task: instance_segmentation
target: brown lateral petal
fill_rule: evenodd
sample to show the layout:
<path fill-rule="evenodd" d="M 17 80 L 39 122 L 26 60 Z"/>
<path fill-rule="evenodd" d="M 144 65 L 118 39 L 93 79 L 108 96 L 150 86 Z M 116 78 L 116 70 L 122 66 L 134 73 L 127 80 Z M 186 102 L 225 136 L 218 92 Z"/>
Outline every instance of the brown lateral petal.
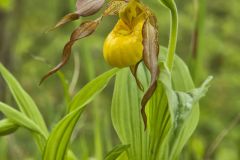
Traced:
<path fill-rule="evenodd" d="M 70 13 L 66 15 L 58 22 L 57 23 L 54 27 L 51 28 L 46 32 L 51 31 L 69 22 L 74 21 L 78 19 L 79 19 L 80 15 L 79 17 L 79 14 L 75 13 Z"/>
<path fill-rule="evenodd" d="M 98 11 L 100 10 L 103 5 L 105 1 L 106 0 L 77 0 L 76 4 L 77 12 L 80 16 L 89 16 L 94 14 Z"/>
<path fill-rule="evenodd" d="M 151 17 L 149 17 L 145 22 L 143 29 L 143 44 L 144 48 L 143 55 L 143 59 L 146 66 L 150 72 L 151 76 L 151 82 L 149 87 L 145 93 L 142 99 L 141 105 L 142 105 L 141 113 L 143 118 L 144 124 L 146 130 L 147 124 L 147 117 L 145 111 L 145 107 L 147 103 L 153 94 L 157 86 L 157 82 L 159 74 L 158 59 L 159 48 L 158 39 L 158 31 L 156 27 L 156 21 L 152 21 L 155 19 Z"/>
<path fill-rule="evenodd" d="M 75 41 L 82 38 L 86 37 L 92 34 L 96 29 L 98 25 L 102 19 L 102 17 L 97 18 L 96 20 L 92 21 L 83 22 L 78 28 L 74 30 L 71 36 L 70 41 Z"/>
<path fill-rule="evenodd" d="M 107 7 L 104 11 L 103 16 L 116 15 L 118 15 L 120 10 L 122 10 L 120 9 L 127 5 L 127 2 L 124 0 L 111 0 L 107 5 Z"/>
<path fill-rule="evenodd" d="M 144 91 L 144 88 L 142 84 L 138 78 L 137 75 L 137 71 L 138 67 L 141 62 L 142 61 L 139 62 L 135 65 L 134 66 L 130 66 L 130 68 L 131 72 L 135 79 L 138 87 L 141 91 Z"/>
<path fill-rule="evenodd" d="M 51 31 L 69 22 L 75 21 L 76 20 L 80 18 L 80 16 L 84 16 L 83 17 L 92 15 L 96 13 L 103 5 L 105 1 L 106 0 L 77 0 L 76 5 L 77 11 L 72 13 L 70 13 L 61 18 L 61 20 L 57 22 L 57 23 L 54 27 L 50 28 L 47 32 Z"/>
<path fill-rule="evenodd" d="M 46 79 L 53 74 L 63 67 L 66 64 L 69 59 L 71 54 L 71 50 L 73 45 L 76 41 L 80 39 L 88 36 L 92 34 L 96 29 L 102 18 L 103 17 L 101 17 L 93 21 L 91 21 L 83 22 L 79 27 L 74 30 L 70 38 L 70 41 L 64 46 L 63 53 L 61 61 L 57 66 L 52 69 L 41 79 L 40 84 Z"/>

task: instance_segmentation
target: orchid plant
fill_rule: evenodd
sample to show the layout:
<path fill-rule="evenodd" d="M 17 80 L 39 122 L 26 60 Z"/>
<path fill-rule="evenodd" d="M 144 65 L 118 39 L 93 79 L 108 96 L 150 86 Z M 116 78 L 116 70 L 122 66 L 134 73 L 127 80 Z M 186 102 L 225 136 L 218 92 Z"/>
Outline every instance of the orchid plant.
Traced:
<path fill-rule="evenodd" d="M 199 116 L 199 107 L 198 103 L 201 97 L 205 95 L 212 77 L 207 78 L 199 88 L 195 88 L 187 66 L 175 53 L 176 43 L 177 43 L 178 21 L 177 9 L 174 0 L 159 0 L 160 3 L 169 9 L 171 16 L 171 22 L 169 44 L 167 48 L 159 45 L 158 38 L 160 33 L 158 31 L 157 19 L 152 10 L 139 0 L 112 0 L 108 3 L 103 0 L 77 0 L 76 7 L 78 11 L 65 15 L 51 30 L 53 30 L 67 23 L 78 19 L 83 16 L 89 16 L 95 14 L 106 4 L 101 16 L 94 20 L 83 22 L 72 32 L 69 42 L 64 46 L 62 59 L 60 63 L 46 74 L 42 79 L 41 83 L 48 77 L 63 67 L 67 62 L 71 54 L 71 49 L 74 43 L 78 40 L 91 35 L 97 28 L 102 23 L 102 19 L 108 16 L 117 16 L 118 20 L 113 29 L 106 38 L 103 47 L 103 56 L 106 62 L 114 68 L 104 73 L 84 86 L 73 98 L 67 107 L 68 112 L 55 126 L 50 133 L 47 129 L 43 119 L 32 99 L 21 87 L 11 74 L 1 65 L 0 71 L 7 82 L 16 100 L 20 107 L 20 112 L 3 103 L 0 103 L 0 111 L 6 115 L 8 122 L 0 124 L 0 132 L 6 134 L 14 132 L 17 127 L 24 127 L 32 131 L 39 147 L 45 160 L 77 159 L 72 151 L 68 148 L 71 135 L 78 121 L 89 102 L 106 87 L 111 78 L 116 77 L 111 109 L 113 126 L 121 142 L 121 144 L 108 153 L 104 159 L 109 160 L 174 160 L 179 159 L 181 151 L 194 131 L 197 125 Z"/>

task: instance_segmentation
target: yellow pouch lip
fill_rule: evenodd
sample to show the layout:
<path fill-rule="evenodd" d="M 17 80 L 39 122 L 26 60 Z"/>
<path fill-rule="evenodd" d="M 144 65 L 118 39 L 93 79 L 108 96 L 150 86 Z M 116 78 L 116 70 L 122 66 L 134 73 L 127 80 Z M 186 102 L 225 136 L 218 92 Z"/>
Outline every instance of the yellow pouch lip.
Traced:
<path fill-rule="evenodd" d="M 108 36 L 105 41 L 104 45 L 104 49 L 103 51 L 105 60 L 112 66 L 121 68 L 130 66 L 134 65 L 139 62 L 142 58 L 143 49 L 142 40 L 143 42 L 142 31 L 144 21 L 139 22 L 134 28 L 134 30 L 129 30 L 124 33 L 118 29 L 123 25 L 123 26 L 127 25 L 120 19 L 116 25 L 113 30 Z"/>
<path fill-rule="evenodd" d="M 112 66 L 120 68 L 132 66 L 136 64 L 140 61 L 141 61 L 143 54 L 143 47 L 142 40 L 143 42 L 142 32 L 143 26 L 146 19 L 146 13 L 144 10 L 144 6 L 136 0 L 133 0 L 129 2 L 129 3 L 125 8 L 120 11 L 119 16 L 120 18 L 115 26 L 104 42 L 103 52 L 104 58 L 106 61 L 108 63 Z"/>

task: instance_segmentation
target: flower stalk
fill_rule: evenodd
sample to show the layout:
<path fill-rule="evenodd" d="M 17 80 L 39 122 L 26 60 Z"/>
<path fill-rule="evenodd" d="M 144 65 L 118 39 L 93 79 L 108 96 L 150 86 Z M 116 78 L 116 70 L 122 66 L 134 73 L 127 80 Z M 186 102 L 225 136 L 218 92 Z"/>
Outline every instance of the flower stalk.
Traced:
<path fill-rule="evenodd" d="M 171 19 L 170 37 L 169 41 L 168 50 L 167 61 L 167 65 L 170 71 L 172 70 L 174 59 L 176 47 L 177 41 L 178 25 L 178 16 L 177 9 L 175 4 L 174 2 L 174 7 L 170 9 Z"/>

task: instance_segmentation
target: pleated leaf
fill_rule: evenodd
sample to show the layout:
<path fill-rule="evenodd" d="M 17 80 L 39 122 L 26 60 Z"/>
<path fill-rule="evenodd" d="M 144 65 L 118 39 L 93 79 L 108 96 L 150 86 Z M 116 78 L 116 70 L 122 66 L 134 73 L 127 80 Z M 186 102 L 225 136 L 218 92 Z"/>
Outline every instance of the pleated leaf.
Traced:
<path fill-rule="evenodd" d="M 32 131 L 36 132 L 40 134 L 44 137 L 46 138 L 47 134 L 46 136 L 44 133 L 39 126 L 34 123 L 36 122 L 34 122 L 25 115 L 22 113 L 14 109 L 6 104 L 5 104 L 1 102 L 0 103 L 0 112 L 2 112 L 6 117 L 14 122 L 18 125 L 26 128 Z"/>
<path fill-rule="evenodd" d="M 171 80 L 171 76 L 167 71 L 162 68 L 162 73 L 160 77 L 160 80 L 164 86 L 168 101 L 169 111 L 171 118 L 170 123 L 171 121 L 171 128 L 168 128 L 168 134 L 164 140 L 163 144 L 160 148 L 157 156 L 161 159 L 167 159 L 172 160 L 179 159 L 180 154 L 183 148 L 190 136 L 191 136 L 197 125 L 199 114 L 198 101 L 204 96 L 208 89 L 210 81 L 211 81 L 212 77 L 207 78 L 205 82 L 198 88 L 196 88 L 189 90 L 187 88 L 185 92 L 181 91 L 174 91 L 172 88 L 172 81 L 181 81 L 181 79 L 177 78 Z M 176 58 L 176 62 L 180 60 L 179 58 Z M 170 147 L 165 151 L 163 149 Z M 188 75 L 183 75 L 181 76 L 185 77 Z M 175 67 L 180 67 L 179 65 Z M 190 88 L 190 85 L 187 86 Z M 184 63 L 181 64 L 184 65 Z"/>
<path fill-rule="evenodd" d="M 9 119 L 2 119 L 4 120 L 0 120 L 0 136 L 4 136 L 15 132 L 19 127 L 19 125 L 18 125 L 11 120 Z"/>
<path fill-rule="evenodd" d="M 48 130 L 41 114 L 37 106 L 33 100 L 29 95 L 22 87 L 19 83 L 9 71 L 0 63 L 0 72 L 7 84 L 21 112 L 34 122 L 40 129 L 42 133 L 46 136 L 48 135 Z M 33 136 L 35 140 L 41 151 L 42 151 L 46 141 L 47 140 L 37 133 L 33 133 Z"/>
<path fill-rule="evenodd" d="M 123 69 L 117 74 L 115 84 L 113 97 L 112 102 L 112 108 L 111 112 L 113 125 L 123 145 L 124 144 L 129 144 L 131 145 L 128 150 L 128 159 L 136 159 L 138 160 L 147 159 L 148 138 L 146 133 L 144 130 L 144 124 L 142 120 L 141 112 L 141 98 L 143 93 L 139 91 L 138 87 L 134 78 L 131 73 L 129 68 Z M 143 86 L 147 86 L 147 85 L 151 78 L 147 79 L 146 78 L 150 77 L 144 74 L 147 74 L 147 70 L 143 71 L 144 68 L 140 65 L 138 70 L 141 70 L 142 75 L 137 76 L 140 77 Z"/>
<path fill-rule="evenodd" d="M 142 123 L 140 117 L 140 101 L 143 94 L 137 87 L 136 83 L 131 75 L 130 71 L 128 69 L 124 69 L 117 74 L 112 105 L 112 119 L 114 127 L 122 143 L 131 145 L 128 151 L 128 159 L 149 160 L 163 160 L 161 159 L 173 160 L 178 159 L 183 147 L 195 129 L 198 121 L 199 115 L 198 101 L 206 93 L 211 78 L 207 79 L 200 88 L 195 89 L 187 67 L 183 61 L 177 56 L 176 56 L 172 74 L 168 70 L 166 66 L 165 59 L 167 51 L 163 46 L 160 50 L 162 55 L 159 59 L 160 74 L 156 90 L 147 104 L 146 110 L 148 119 L 148 127 L 146 132 L 144 132 Z M 140 65 L 138 75 L 142 82 L 144 89 L 150 82 L 150 76 L 145 66 Z"/>
<path fill-rule="evenodd" d="M 201 88 L 194 89 L 194 85 L 188 69 L 184 62 L 179 58 L 177 56 L 173 69 L 172 78 L 173 88 L 178 91 L 182 91 L 181 92 L 177 92 L 177 96 L 180 103 L 181 104 L 178 111 L 176 112 L 180 114 L 175 116 L 177 117 L 181 117 L 183 118 L 178 118 L 178 123 L 173 137 L 177 139 L 173 141 L 171 145 L 172 151 L 169 158 L 174 160 L 179 158 L 181 152 L 184 146 L 187 142 L 190 137 L 193 133 L 197 126 L 199 119 L 199 106 L 198 102 L 201 97 L 205 95 L 209 86 L 210 80 L 211 82 L 212 77 L 208 77 L 200 87 Z M 181 98 L 181 97 L 185 97 L 186 98 Z M 190 108 L 189 110 L 189 106 L 191 106 Z M 181 119 L 185 119 L 184 121 Z"/>
<path fill-rule="evenodd" d="M 24 114 L 35 122 L 41 129 L 46 135 L 48 132 L 46 125 L 40 112 L 37 106 L 33 100 L 29 95 L 21 86 L 19 83 L 9 71 L 0 63 L 0 72 L 5 80 L 14 98 L 17 103 L 19 108 Z"/>
<path fill-rule="evenodd" d="M 97 95 L 104 89 L 110 80 L 116 73 L 119 69 L 113 69 L 107 72 L 106 72 L 90 82 L 83 87 L 76 95 L 70 105 L 69 110 L 70 111 L 54 128 L 49 137 L 45 148 L 44 153 L 43 159 L 46 160 L 59 160 L 66 159 L 67 148 L 68 148 L 70 138 L 72 134 L 74 128 L 79 118 L 84 110 L 86 105 Z"/>
<path fill-rule="evenodd" d="M 106 155 L 107 156 L 103 159 L 106 160 L 116 160 L 118 157 L 119 159 L 121 155 L 128 149 L 130 145 L 119 145 L 115 147 Z"/>

